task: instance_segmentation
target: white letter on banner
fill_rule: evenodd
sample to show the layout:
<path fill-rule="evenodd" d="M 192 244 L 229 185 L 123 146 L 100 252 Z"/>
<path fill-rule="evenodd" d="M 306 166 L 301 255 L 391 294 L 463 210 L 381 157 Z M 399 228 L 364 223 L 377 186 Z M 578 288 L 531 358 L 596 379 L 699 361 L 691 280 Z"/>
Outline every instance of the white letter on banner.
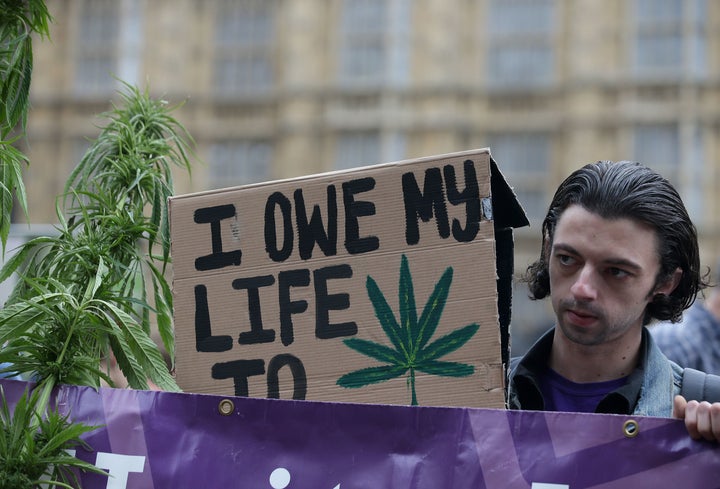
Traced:
<path fill-rule="evenodd" d="M 143 473 L 145 462 L 145 456 L 134 456 L 117 454 L 102 452 L 98 452 L 95 465 L 99 468 L 108 470 L 109 474 L 106 489 L 126 489 L 128 476 L 129 472 Z"/>
<path fill-rule="evenodd" d="M 532 489 L 570 489 L 570 486 L 565 484 L 542 483 L 537 483 L 533 482 L 531 488 Z"/>

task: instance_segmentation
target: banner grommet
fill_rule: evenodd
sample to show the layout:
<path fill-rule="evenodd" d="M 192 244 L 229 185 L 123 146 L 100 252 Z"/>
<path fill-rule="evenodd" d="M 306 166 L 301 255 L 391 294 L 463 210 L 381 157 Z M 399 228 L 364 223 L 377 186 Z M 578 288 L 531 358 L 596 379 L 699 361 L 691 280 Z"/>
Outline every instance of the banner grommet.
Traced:
<path fill-rule="evenodd" d="M 625 421 L 623 425 L 623 433 L 626 437 L 631 438 L 636 437 L 639 433 L 639 425 L 637 421 L 633 419 Z"/>
<path fill-rule="evenodd" d="M 219 413 L 224 416 L 228 416 L 234 412 L 234 404 L 232 400 L 228 399 L 224 399 L 219 402 L 218 409 Z"/>

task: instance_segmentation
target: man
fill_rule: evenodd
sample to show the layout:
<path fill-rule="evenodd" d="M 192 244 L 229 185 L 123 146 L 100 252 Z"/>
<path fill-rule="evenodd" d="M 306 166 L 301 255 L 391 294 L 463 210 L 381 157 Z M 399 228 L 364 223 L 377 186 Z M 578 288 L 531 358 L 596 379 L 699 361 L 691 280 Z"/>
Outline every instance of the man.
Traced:
<path fill-rule="evenodd" d="M 682 369 L 664 356 L 654 343 L 646 327 L 652 319 L 677 321 L 694 300 L 697 293 L 707 285 L 700 273 L 699 255 L 696 231 L 676 190 L 663 178 L 651 169 L 634 162 L 596 162 L 573 172 L 557 189 L 542 226 L 542 246 L 540 258 L 528 268 L 526 276 L 532 298 L 541 299 L 549 295 L 556 315 L 556 326 L 539 339 L 526 355 L 513 361 L 508 384 L 508 406 L 513 409 L 630 414 L 682 418 L 692 438 L 720 439 L 720 403 L 688 401 L 681 397 Z"/>
<path fill-rule="evenodd" d="M 698 301 L 685 311 L 681 323 L 663 322 L 651 327 L 650 331 L 656 343 L 668 358 L 683 367 L 687 367 L 713 374 L 720 375 L 720 291 L 713 289 L 702 302 Z M 716 282 L 720 277 L 715 277 Z"/>

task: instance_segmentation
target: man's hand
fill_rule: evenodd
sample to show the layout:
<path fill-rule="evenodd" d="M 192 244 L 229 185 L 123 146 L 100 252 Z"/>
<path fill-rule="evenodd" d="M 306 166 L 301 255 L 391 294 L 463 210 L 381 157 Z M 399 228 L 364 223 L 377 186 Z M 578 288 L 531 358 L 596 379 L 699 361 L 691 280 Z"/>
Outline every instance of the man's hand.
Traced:
<path fill-rule="evenodd" d="M 699 402 L 694 400 L 687 402 L 684 397 L 678 395 L 674 397 L 673 417 L 680 419 L 684 419 L 686 427 L 691 437 L 696 440 L 703 439 L 711 441 L 716 441 L 720 440 L 720 402 L 710 403 L 705 401 Z"/>

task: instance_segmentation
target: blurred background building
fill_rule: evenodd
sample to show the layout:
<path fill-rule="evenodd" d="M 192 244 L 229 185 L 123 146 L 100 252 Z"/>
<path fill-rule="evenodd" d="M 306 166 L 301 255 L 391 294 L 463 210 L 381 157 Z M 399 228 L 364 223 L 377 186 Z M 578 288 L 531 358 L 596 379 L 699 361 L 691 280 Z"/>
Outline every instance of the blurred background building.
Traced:
<path fill-rule="evenodd" d="M 121 80 L 149 90 L 152 95 L 183 106 L 174 113 L 196 140 L 199 160 L 190 177 L 178 174 L 177 194 L 488 146 L 531 219 L 531 227 L 516 231 L 516 270 L 520 274 L 539 253 L 540 222 L 554 190 L 564 176 L 585 163 L 602 159 L 634 159 L 656 168 L 677 185 L 700 232 L 703 264 L 716 264 L 720 251 L 720 4 L 715 0 L 47 0 L 53 17 L 50 39 L 36 39 L 28 130 L 23 149 L 31 159 L 26 178 L 31 223 L 55 223 L 55 198 L 102 123 L 99 114 L 110 109 Z M 552 322 L 550 303 L 530 303 L 524 284 L 517 284 L 513 312 L 513 350 L 520 351 Z"/>

